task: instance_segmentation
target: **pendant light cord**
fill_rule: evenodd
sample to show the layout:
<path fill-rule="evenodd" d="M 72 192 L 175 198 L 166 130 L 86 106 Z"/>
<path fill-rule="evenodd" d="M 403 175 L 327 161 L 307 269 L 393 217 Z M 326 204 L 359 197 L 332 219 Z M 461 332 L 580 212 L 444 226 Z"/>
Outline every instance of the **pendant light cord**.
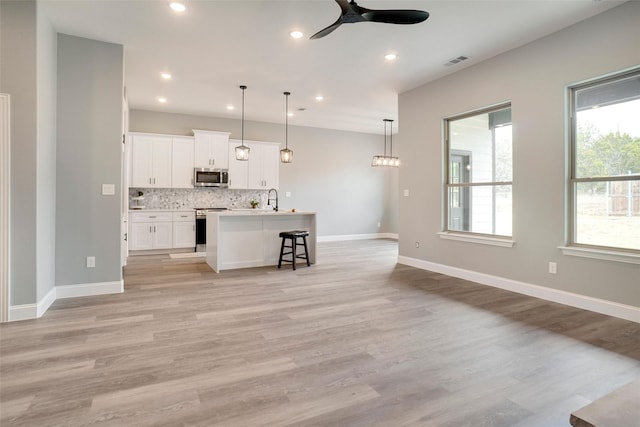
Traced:
<path fill-rule="evenodd" d="M 246 86 L 241 86 L 242 92 L 242 114 L 241 133 L 241 145 L 244 146 L 244 112 L 245 96 L 245 92 Z"/>
<path fill-rule="evenodd" d="M 390 157 L 393 157 L 393 148 L 392 135 L 393 121 L 391 121 L 390 124 Z"/>
<path fill-rule="evenodd" d="M 285 148 L 288 149 L 288 98 L 290 94 L 290 92 L 284 92 L 284 93 L 286 97 L 286 102 L 285 121 Z"/>
<path fill-rule="evenodd" d="M 384 120 L 384 152 L 383 154 L 386 158 L 386 153 L 387 135 L 387 120 Z"/>

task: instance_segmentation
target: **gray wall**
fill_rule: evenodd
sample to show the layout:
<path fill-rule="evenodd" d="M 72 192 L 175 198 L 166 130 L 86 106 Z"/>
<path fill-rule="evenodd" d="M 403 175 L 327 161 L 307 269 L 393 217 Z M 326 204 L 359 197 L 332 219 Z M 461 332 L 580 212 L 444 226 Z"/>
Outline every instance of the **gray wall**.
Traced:
<path fill-rule="evenodd" d="M 35 303 L 37 296 L 36 271 L 34 267 L 37 263 L 36 228 L 37 199 L 36 194 L 37 136 L 37 96 L 36 73 L 37 19 L 35 2 L 4 2 L 0 3 L 0 92 L 11 94 L 11 231 L 10 254 L 10 305 Z"/>
<path fill-rule="evenodd" d="M 122 144 L 123 46 L 60 34 L 58 38 L 57 113 L 56 269 L 56 285 L 67 285 L 119 281 L 122 277 L 120 258 L 121 166 Z M 111 196 L 101 196 L 101 185 L 106 184 L 115 184 L 116 194 Z M 96 256 L 96 268 L 87 269 L 84 264 L 87 256 Z"/>
<path fill-rule="evenodd" d="M 36 190 L 37 204 L 36 220 L 37 240 L 37 300 L 40 301 L 55 285 L 55 272 L 56 186 L 56 136 L 57 44 L 57 34 L 48 20 L 41 15 L 38 3 L 37 38 L 37 91 L 38 95 L 37 110 L 37 139 L 38 143 L 37 154 Z"/>
<path fill-rule="evenodd" d="M 383 135 L 377 135 L 289 125 L 289 148 L 294 151 L 294 161 L 290 164 L 280 164 L 280 206 L 284 209 L 310 210 L 318 212 L 318 236 L 328 236 L 379 233 L 397 233 L 397 189 L 398 169 L 370 168 L 371 157 L 375 154 L 381 154 L 383 150 Z M 231 138 L 240 138 L 240 120 L 136 110 L 130 112 L 130 131 L 185 135 L 192 135 L 192 129 L 201 129 L 231 132 Z M 284 124 L 277 124 L 246 121 L 245 126 L 245 139 L 278 142 L 284 144 Z M 398 138 L 394 138 L 394 153 L 399 150 Z M 285 197 L 286 192 L 292 193 L 290 198 Z"/>
<path fill-rule="evenodd" d="M 404 163 L 400 177 L 400 189 L 410 189 L 410 197 L 400 197 L 400 255 L 620 303 L 640 306 L 640 267 L 636 265 L 562 255 L 558 247 L 565 244 L 565 152 L 566 148 L 565 103 L 566 85 L 640 64 L 640 2 L 629 2 L 607 12 L 527 45 L 400 95 L 399 116 L 402 123 L 402 151 Z M 436 233 L 442 230 L 443 154 L 442 121 L 444 117 L 504 101 L 512 101 L 514 154 L 513 195 L 513 233 L 516 243 L 513 249 L 443 240 Z M 557 262 L 558 275 L 547 274 L 548 261 Z M 418 250 L 413 246 L 416 240 L 423 242 Z"/>

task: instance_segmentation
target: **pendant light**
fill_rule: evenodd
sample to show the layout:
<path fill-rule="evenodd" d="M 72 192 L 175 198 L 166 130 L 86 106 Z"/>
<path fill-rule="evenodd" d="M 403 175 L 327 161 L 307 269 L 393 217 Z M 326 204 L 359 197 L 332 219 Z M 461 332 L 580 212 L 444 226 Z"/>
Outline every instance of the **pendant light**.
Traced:
<path fill-rule="evenodd" d="M 393 157 L 392 138 L 392 127 L 393 119 L 383 119 L 385 124 L 384 133 L 384 152 L 382 156 L 373 156 L 371 164 L 372 167 L 383 166 L 398 167 L 400 163 L 398 157 Z M 388 157 L 386 152 L 387 138 L 387 123 L 389 123 L 391 127 L 390 136 L 390 154 Z"/>
<path fill-rule="evenodd" d="M 288 148 L 288 98 L 291 92 L 287 92 L 284 93 L 286 99 L 285 118 L 285 149 L 280 150 L 280 159 L 282 163 L 292 163 L 293 151 Z"/>
<path fill-rule="evenodd" d="M 242 107 L 241 130 L 241 145 L 236 147 L 235 148 L 235 152 L 236 160 L 247 161 L 249 157 L 250 148 L 244 145 L 244 92 L 247 88 L 246 84 L 239 86 L 242 91 Z"/>

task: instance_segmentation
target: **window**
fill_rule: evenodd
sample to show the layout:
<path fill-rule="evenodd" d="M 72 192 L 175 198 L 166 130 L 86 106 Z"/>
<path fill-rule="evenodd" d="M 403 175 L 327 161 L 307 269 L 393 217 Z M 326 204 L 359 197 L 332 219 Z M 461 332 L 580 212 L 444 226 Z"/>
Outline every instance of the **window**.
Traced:
<path fill-rule="evenodd" d="M 512 141 L 511 106 L 507 104 L 450 118 L 445 120 L 447 177 L 446 188 L 446 219 L 445 232 L 461 232 L 508 237 L 512 236 Z"/>
<path fill-rule="evenodd" d="M 640 69 L 617 76 L 570 88 L 572 125 L 570 142 L 572 155 L 570 181 L 571 244 L 575 246 L 598 247 L 605 249 L 640 251 Z"/>

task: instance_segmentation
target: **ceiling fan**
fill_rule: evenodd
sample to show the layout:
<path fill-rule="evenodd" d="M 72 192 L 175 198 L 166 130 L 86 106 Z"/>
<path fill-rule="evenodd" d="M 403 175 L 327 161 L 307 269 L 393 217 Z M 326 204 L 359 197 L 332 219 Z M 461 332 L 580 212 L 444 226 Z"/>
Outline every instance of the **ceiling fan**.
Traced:
<path fill-rule="evenodd" d="M 336 0 L 342 11 L 341 15 L 336 22 L 311 36 L 310 39 L 317 39 L 328 35 L 344 23 L 373 22 L 396 24 L 413 24 L 425 21 L 429 17 L 429 13 L 425 11 L 415 10 L 373 10 L 361 7 L 353 0 L 349 1 L 345 0 Z"/>

